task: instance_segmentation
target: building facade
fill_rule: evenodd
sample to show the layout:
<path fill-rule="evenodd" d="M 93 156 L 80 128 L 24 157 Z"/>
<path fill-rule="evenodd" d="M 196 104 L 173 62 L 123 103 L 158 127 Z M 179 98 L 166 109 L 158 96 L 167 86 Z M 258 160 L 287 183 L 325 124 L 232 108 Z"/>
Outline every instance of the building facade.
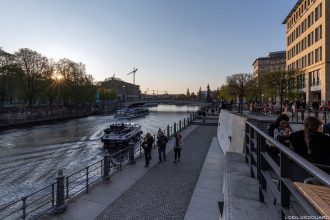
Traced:
<path fill-rule="evenodd" d="M 111 89 L 116 92 L 116 93 L 118 97 L 119 98 L 123 100 L 133 100 L 139 98 L 141 94 L 140 90 L 140 86 L 125 82 L 121 80 L 114 78 L 109 78 L 105 80 L 101 82 L 100 81 L 100 85 L 105 88 Z"/>
<path fill-rule="evenodd" d="M 279 51 L 277 52 L 270 52 L 267 57 L 261 57 L 256 59 L 253 64 L 253 76 L 254 78 L 258 78 L 260 74 L 270 72 L 282 71 L 285 70 L 286 66 L 286 51 Z"/>
<path fill-rule="evenodd" d="M 302 73 L 297 78 L 297 84 L 304 97 L 306 102 L 321 101 L 325 102 L 330 100 L 330 71 L 329 67 L 330 38 L 328 37 L 330 21 L 330 0 L 299 0 L 282 23 L 286 25 L 286 53 L 287 70 L 298 70 Z"/>

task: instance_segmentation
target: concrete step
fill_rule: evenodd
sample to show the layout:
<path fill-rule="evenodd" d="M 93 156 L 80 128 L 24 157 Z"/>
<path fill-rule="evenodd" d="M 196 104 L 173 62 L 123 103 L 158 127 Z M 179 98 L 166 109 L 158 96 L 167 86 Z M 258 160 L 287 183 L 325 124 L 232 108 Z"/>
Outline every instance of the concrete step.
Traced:
<path fill-rule="evenodd" d="M 222 218 L 224 220 L 249 220 L 262 219 L 264 220 L 271 219 L 271 213 L 268 207 L 263 203 L 259 202 L 258 193 L 258 184 L 257 179 L 251 178 L 249 175 L 249 168 L 245 161 L 244 154 L 231 152 L 227 152 L 225 156 L 224 165 L 224 180 L 223 184 L 224 204 L 224 212 Z"/>

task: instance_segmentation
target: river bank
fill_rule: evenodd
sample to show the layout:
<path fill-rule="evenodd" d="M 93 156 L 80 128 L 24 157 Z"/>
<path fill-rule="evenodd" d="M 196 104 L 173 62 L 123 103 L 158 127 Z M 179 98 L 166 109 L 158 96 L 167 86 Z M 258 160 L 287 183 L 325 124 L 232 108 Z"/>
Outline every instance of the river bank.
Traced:
<path fill-rule="evenodd" d="M 114 113 L 118 107 L 117 103 L 113 103 L 102 108 L 98 108 L 90 106 L 70 106 L 46 107 L 33 107 L 11 108 L 2 108 L 0 111 L 0 130 L 9 129 L 37 125 L 62 121 L 67 120 L 76 119 L 86 117 L 93 115 L 97 115 L 108 114 Z"/>

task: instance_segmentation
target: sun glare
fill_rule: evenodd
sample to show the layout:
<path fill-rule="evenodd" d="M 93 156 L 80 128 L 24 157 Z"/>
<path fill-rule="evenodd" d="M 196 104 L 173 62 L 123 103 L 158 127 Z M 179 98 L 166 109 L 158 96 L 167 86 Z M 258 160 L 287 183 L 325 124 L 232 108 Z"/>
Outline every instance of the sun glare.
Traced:
<path fill-rule="evenodd" d="M 55 74 L 54 76 L 53 74 L 53 79 L 57 81 L 61 81 L 63 78 L 64 77 L 60 74 Z"/>

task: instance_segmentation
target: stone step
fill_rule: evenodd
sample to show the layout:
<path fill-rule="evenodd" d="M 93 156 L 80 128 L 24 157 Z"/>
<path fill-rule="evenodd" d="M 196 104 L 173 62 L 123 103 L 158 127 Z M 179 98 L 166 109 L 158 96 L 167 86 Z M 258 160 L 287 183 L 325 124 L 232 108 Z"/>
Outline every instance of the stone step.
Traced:
<path fill-rule="evenodd" d="M 224 204 L 224 208 L 222 218 L 224 220 L 249 220 L 262 219 L 264 220 L 271 219 L 271 213 L 269 209 L 265 203 L 259 202 L 258 193 L 258 183 L 257 179 L 251 178 L 249 175 L 249 169 L 248 164 L 245 163 L 245 159 L 244 154 L 241 153 L 227 152 L 225 156 L 224 167 L 224 180 L 223 184 Z"/>

